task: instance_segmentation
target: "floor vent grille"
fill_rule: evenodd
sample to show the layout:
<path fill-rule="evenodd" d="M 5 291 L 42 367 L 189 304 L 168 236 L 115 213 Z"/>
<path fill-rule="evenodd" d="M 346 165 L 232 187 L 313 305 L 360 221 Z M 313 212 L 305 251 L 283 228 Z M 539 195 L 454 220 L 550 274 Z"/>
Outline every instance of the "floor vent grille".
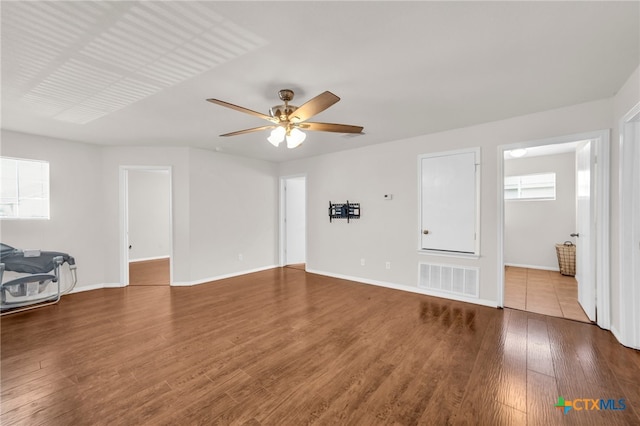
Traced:
<path fill-rule="evenodd" d="M 479 298 L 479 269 L 471 267 L 463 267 L 447 265 L 420 263 L 420 273 L 418 287 L 450 293 L 468 297 Z"/>

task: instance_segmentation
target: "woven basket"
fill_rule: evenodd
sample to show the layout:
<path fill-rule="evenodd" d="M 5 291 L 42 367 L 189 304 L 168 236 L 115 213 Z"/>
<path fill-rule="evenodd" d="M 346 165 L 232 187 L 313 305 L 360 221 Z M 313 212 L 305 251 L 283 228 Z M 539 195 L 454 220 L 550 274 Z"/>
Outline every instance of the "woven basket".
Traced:
<path fill-rule="evenodd" d="M 557 254 L 560 271 L 561 275 L 571 276 L 575 276 L 576 270 L 576 247 L 571 241 L 567 241 L 562 244 L 555 244 Z"/>

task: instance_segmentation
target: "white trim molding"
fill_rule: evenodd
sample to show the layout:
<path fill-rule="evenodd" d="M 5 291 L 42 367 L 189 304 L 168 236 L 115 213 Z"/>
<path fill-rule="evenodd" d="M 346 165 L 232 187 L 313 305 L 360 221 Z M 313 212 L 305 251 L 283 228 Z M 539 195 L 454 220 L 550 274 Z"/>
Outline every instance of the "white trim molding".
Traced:
<path fill-rule="evenodd" d="M 619 126 L 619 221 L 619 261 L 617 267 L 619 271 L 619 308 L 618 327 L 614 335 L 622 345 L 640 350 L 640 287 L 638 283 L 640 272 L 640 222 L 634 209 L 640 209 L 640 197 L 638 193 L 638 168 L 640 161 L 640 136 L 640 103 L 636 103 L 620 121 Z"/>
<path fill-rule="evenodd" d="M 611 329 L 611 312 L 610 308 L 611 296 L 610 267 L 610 219 L 609 215 L 610 197 L 610 129 L 604 129 L 585 133 L 561 136 L 547 139 L 521 142 L 498 146 L 497 151 L 498 159 L 497 196 L 497 217 L 498 221 L 497 232 L 498 251 L 497 256 L 498 261 L 497 298 L 499 307 L 504 307 L 504 205 L 504 153 L 514 149 L 590 140 L 594 141 L 593 148 L 597 164 L 594 183 L 595 190 L 598 195 L 593 216 L 598 218 L 595 225 L 596 255 L 596 273 L 593 279 L 596 283 L 596 301 L 597 323 L 602 329 Z"/>
<path fill-rule="evenodd" d="M 355 282 L 357 283 L 377 286 L 382 287 L 429 296 L 484 306 L 495 308 L 498 308 L 496 301 L 487 300 L 478 298 L 466 297 L 444 292 L 439 292 L 416 287 L 364 278 L 339 274 L 311 269 L 307 269 L 306 272 Z"/>
<path fill-rule="evenodd" d="M 286 217 L 286 181 L 290 179 L 301 178 L 305 178 L 305 213 L 308 199 L 307 194 L 307 173 L 300 173 L 302 174 L 285 175 L 279 177 L 279 215 L 278 219 L 279 227 L 279 247 L 278 245 L 279 266 L 286 266 L 286 225 L 285 221 Z M 308 251 L 308 233 L 306 224 L 307 220 L 305 216 L 305 256 Z"/>
<path fill-rule="evenodd" d="M 101 289 L 107 287 L 107 284 L 99 283 L 95 284 L 83 286 L 76 286 L 68 293 L 66 294 L 72 294 L 77 293 L 94 290 Z"/>
<path fill-rule="evenodd" d="M 280 267 L 277 265 L 270 265 L 262 267 L 241 271 L 225 274 L 207 278 L 200 279 L 192 281 L 180 282 L 175 282 L 170 285 L 173 286 L 190 286 L 202 284 L 220 280 L 239 276 L 271 269 L 274 269 Z"/>
<path fill-rule="evenodd" d="M 536 265 L 518 264 L 509 263 L 505 263 L 504 266 L 509 267 L 513 267 L 531 269 L 544 270 L 556 272 L 558 272 L 561 270 L 557 267 L 540 266 Z"/>
<path fill-rule="evenodd" d="M 143 258 L 133 259 L 129 259 L 129 263 L 144 262 L 158 260 L 170 259 L 170 256 L 168 255 L 164 256 L 159 256 Z"/>
<path fill-rule="evenodd" d="M 128 182 L 129 178 L 128 173 L 133 170 L 140 171 L 163 171 L 168 172 L 169 176 L 169 259 L 170 264 L 169 277 L 170 284 L 173 284 L 174 277 L 173 252 L 173 166 L 141 165 L 119 165 L 119 242 L 120 250 L 119 254 L 120 262 L 120 280 L 125 287 L 129 282 L 129 272 L 128 223 Z"/>

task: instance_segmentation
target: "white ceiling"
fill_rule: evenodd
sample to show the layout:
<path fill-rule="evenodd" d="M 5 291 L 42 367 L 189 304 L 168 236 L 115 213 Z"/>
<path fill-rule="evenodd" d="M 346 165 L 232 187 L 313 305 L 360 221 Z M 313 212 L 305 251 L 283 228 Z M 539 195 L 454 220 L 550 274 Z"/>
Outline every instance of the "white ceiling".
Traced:
<path fill-rule="evenodd" d="M 640 2 L 267 2 L 111 2 L 2 2 L 2 128 L 6 129 L 104 145 L 192 146 L 273 161 L 283 161 L 432 133 L 613 96 L 640 62 Z M 330 90 L 343 99 L 311 121 L 364 125 L 364 135 L 352 136 L 310 131 L 304 145 L 293 150 L 268 144 L 266 131 L 221 139 L 218 134 L 269 124 L 261 119 L 206 102 L 205 98 L 217 98 L 264 113 L 278 102 L 277 90 L 291 87 L 296 93 L 295 106 L 325 91 Z"/>

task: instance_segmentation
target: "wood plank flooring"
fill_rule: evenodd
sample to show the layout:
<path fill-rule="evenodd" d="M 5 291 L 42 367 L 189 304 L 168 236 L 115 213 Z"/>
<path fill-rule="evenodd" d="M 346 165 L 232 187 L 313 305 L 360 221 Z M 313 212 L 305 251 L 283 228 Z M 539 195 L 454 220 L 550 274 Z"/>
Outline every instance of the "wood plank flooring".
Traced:
<path fill-rule="evenodd" d="M 302 270 L 304 271 L 306 268 L 306 264 L 304 263 L 301 263 L 297 264 L 290 264 L 285 266 L 288 268 L 290 268 Z"/>
<path fill-rule="evenodd" d="M 170 258 L 166 258 L 141 261 L 133 261 L 129 263 L 129 285 L 135 286 L 142 285 L 159 285 L 170 286 Z"/>
<path fill-rule="evenodd" d="M 611 334 L 593 325 L 509 309 L 502 310 L 462 303 L 315 275 L 293 268 L 279 268 L 191 287 L 132 286 L 122 289 L 105 289 L 66 295 L 57 305 L 1 318 L 1 425 L 180 425 L 203 424 L 286 425 L 412 425 L 467 424 L 494 425 L 640 425 L 640 352 L 619 345 Z M 625 410 L 571 410 L 566 414 L 554 407 L 561 395 L 569 402 L 580 398 L 625 400 Z"/>
<path fill-rule="evenodd" d="M 585 322 L 591 323 L 578 302 L 577 280 L 572 276 L 562 276 L 559 272 L 526 268 L 513 267 L 507 266 L 505 272 L 505 293 L 504 302 L 506 307 Z"/>

